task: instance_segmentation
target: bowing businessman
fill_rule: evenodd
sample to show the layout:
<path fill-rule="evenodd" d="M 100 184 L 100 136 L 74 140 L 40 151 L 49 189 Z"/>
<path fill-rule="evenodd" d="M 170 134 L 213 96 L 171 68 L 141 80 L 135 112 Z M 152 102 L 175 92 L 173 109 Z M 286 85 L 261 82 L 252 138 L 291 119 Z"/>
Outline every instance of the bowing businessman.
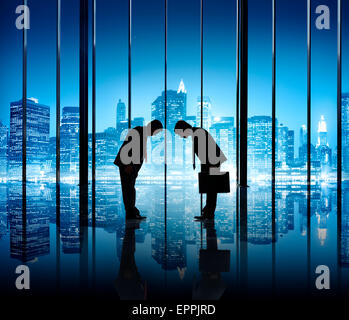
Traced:
<path fill-rule="evenodd" d="M 144 159 L 146 159 L 147 145 L 147 138 L 160 132 L 164 128 L 159 120 L 153 120 L 146 127 L 138 126 L 129 130 L 124 142 L 119 151 L 114 162 L 119 168 L 123 199 L 126 215 L 126 219 L 145 219 L 146 217 L 141 216 L 138 209 L 135 207 L 136 199 L 135 183 L 138 173 L 142 166 Z"/>
<path fill-rule="evenodd" d="M 175 124 L 175 133 L 184 138 L 192 137 L 193 159 L 193 167 L 195 170 L 195 155 L 198 157 L 201 163 L 201 173 L 208 175 L 221 175 L 220 168 L 222 163 L 226 161 L 227 159 L 208 131 L 202 128 L 193 127 L 185 121 L 181 120 Z M 206 206 L 202 209 L 201 216 L 196 216 L 195 219 L 200 220 L 213 219 L 216 207 L 217 195 L 216 186 L 206 186 L 210 190 L 207 192 L 206 202 Z"/>

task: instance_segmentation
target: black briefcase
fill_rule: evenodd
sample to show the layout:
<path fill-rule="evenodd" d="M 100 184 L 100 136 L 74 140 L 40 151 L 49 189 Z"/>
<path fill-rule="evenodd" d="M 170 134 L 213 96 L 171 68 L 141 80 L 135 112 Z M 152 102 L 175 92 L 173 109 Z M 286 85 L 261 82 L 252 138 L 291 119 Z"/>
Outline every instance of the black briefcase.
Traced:
<path fill-rule="evenodd" d="M 214 175 L 206 173 L 200 172 L 199 175 L 199 193 L 203 194 L 204 193 L 229 193 L 230 191 L 230 181 L 229 172 L 223 172 L 219 175 Z"/>

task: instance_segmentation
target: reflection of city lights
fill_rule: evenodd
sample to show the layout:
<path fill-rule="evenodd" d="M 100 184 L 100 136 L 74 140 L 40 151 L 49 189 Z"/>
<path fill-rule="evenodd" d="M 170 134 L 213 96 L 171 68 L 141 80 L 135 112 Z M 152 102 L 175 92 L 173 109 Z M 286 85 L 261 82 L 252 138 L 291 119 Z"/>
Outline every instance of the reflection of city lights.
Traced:
<path fill-rule="evenodd" d="M 183 280 L 185 276 L 186 268 L 186 267 L 183 268 L 177 267 L 177 269 L 179 276 L 180 280 Z"/>
<path fill-rule="evenodd" d="M 318 237 L 320 241 L 320 245 L 323 246 L 325 242 L 325 241 L 327 238 L 327 229 L 323 228 L 318 228 Z"/>

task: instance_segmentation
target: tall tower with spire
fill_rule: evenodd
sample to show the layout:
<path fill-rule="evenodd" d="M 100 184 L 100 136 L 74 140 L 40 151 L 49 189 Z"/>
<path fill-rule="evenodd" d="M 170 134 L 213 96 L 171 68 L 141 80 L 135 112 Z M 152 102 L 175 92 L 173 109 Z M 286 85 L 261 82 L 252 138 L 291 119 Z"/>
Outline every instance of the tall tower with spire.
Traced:
<path fill-rule="evenodd" d="M 177 91 L 173 90 L 167 90 L 166 104 L 167 118 L 167 129 L 171 131 L 174 127 L 177 121 L 186 118 L 187 110 L 187 95 L 185 87 L 183 80 L 181 80 Z M 157 98 L 152 104 L 152 114 L 151 116 L 152 120 L 156 119 L 161 121 L 164 125 L 165 117 L 165 92 L 162 92 L 162 95 Z"/>
<path fill-rule="evenodd" d="M 321 145 L 322 146 L 328 146 L 327 137 L 327 125 L 325 119 L 323 115 L 322 114 L 319 122 L 318 125 L 318 136 L 317 147 Z"/>
<path fill-rule="evenodd" d="M 185 88 L 185 86 L 183 80 L 184 79 L 181 79 L 177 92 L 177 94 L 183 93 L 186 94 L 187 92 Z"/>
<path fill-rule="evenodd" d="M 322 114 L 319 122 L 318 125 L 318 140 L 316 146 L 317 157 L 320 162 L 322 172 L 327 171 L 327 169 L 331 166 L 332 160 L 332 152 L 329 146 L 327 139 L 327 125 L 325 119 L 323 115 Z"/>
<path fill-rule="evenodd" d="M 185 87 L 183 80 L 181 80 L 179 85 L 178 90 L 167 90 L 166 95 L 166 111 L 167 119 L 166 128 L 172 133 L 176 124 L 179 119 L 180 120 L 186 119 L 187 109 L 187 95 Z M 151 119 L 153 120 L 158 119 L 165 127 L 165 92 L 163 91 L 161 96 L 157 97 L 157 99 L 152 103 L 151 110 Z M 154 148 L 161 142 L 161 137 L 154 137 L 152 144 Z M 175 144 L 175 138 L 180 139 L 173 134 L 171 141 L 167 141 L 174 146 Z M 172 148 L 172 159 L 175 159 L 175 148 Z M 170 157 L 170 155 L 167 156 Z"/>

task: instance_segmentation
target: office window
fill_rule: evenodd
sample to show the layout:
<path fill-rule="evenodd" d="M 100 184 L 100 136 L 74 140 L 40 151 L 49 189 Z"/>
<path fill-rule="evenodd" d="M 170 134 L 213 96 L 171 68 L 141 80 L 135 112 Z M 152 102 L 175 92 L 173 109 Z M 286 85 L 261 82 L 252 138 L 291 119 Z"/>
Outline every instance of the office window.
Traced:
<path fill-rule="evenodd" d="M 280 188 L 290 186 L 300 188 L 306 188 L 307 170 L 307 63 L 306 7 L 306 3 L 299 1 L 286 2 L 281 5 L 277 4 L 276 19 L 276 156 L 275 160 L 276 168 L 276 183 Z M 295 19 L 290 21 L 287 19 L 289 11 L 300 10 Z M 294 32 L 289 33 L 290 27 Z"/>
<path fill-rule="evenodd" d="M 192 141 L 191 137 L 184 139 L 174 133 L 174 128 L 177 121 L 182 119 L 194 127 L 200 127 L 201 69 L 200 23 L 201 15 L 200 1 L 184 1 L 168 0 L 168 27 L 167 44 L 168 78 L 167 85 L 168 89 L 167 100 L 167 127 L 170 135 L 167 140 L 168 148 L 167 182 L 168 216 L 167 222 L 169 230 L 179 230 L 171 235 L 173 243 L 177 243 L 182 257 L 184 248 L 183 244 L 185 240 L 195 241 L 198 230 L 197 226 L 179 222 L 181 220 L 187 222 L 192 221 L 193 217 L 200 214 L 200 196 L 198 192 L 197 176 L 200 166 L 200 161 L 196 159 L 196 170 L 193 169 Z M 178 257 L 179 269 L 184 270 L 187 262 Z"/>
<path fill-rule="evenodd" d="M 312 131 L 311 129 L 312 139 L 311 151 L 312 177 L 313 183 L 317 184 L 321 183 L 330 186 L 336 184 L 337 176 L 336 168 L 337 166 L 336 156 L 337 142 L 337 80 L 337 59 L 337 26 L 333 21 L 333 26 L 328 30 L 320 30 L 316 28 L 315 24 L 312 25 L 312 88 L 311 92 L 312 102 L 311 109 Z M 336 21 L 337 13 L 337 2 L 328 2 L 329 9 L 333 14 L 333 20 Z M 313 1 L 311 5 L 315 8 L 322 3 L 318 1 Z"/>
<path fill-rule="evenodd" d="M 1 16 L 0 23 L 2 34 L 6 35 L 6 44 L 0 52 L 0 58 L 1 71 L 0 79 L 2 90 L 1 99 L 0 120 L 0 177 L 1 181 L 22 180 L 22 152 L 20 151 L 21 143 L 16 143 L 21 140 L 22 132 L 22 113 L 21 108 L 17 106 L 11 107 L 11 103 L 22 99 L 22 49 L 23 31 L 15 28 L 12 21 L 12 13 L 22 1 L 15 1 L 7 2 L 3 1 L 0 5 L 1 9 L 0 14 Z"/>
<path fill-rule="evenodd" d="M 55 23 L 56 15 L 56 1 L 28 0 L 28 6 L 31 10 L 31 21 L 30 32 L 28 32 L 28 57 L 27 64 L 28 68 L 27 99 L 27 180 L 32 181 L 40 180 L 49 181 L 55 181 L 56 161 L 56 98 L 55 92 L 56 88 L 56 76 L 55 72 L 56 62 L 56 27 Z M 19 101 L 12 103 L 20 106 L 23 104 Z M 44 11 L 45 15 L 40 14 Z"/>
<path fill-rule="evenodd" d="M 61 17 L 62 22 L 61 27 L 61 122 L 60 127 L 61 143 L 60 147 L 61 155 L 61 181 L 64 183 L 72 183 L 77 184 L 79 173 L 79 0 L 70 1 L 61 0 Z"/>
<path fill-rule="evenodd" d="M 203 126 L 212 136 L 226 157 L 228 159 L 221 165 L 221 171 L 229 171 L 231 184 L 231 193 L 225 194 L 219 194 L 217 200 L 216 216 L 221 218 L 222 222 L 216 225 L 218 235 L 224 237 L 226 243 L 230 249 L 234 250 L 234 235 L 236 231 L 234 227 L 232 232 L 227 232 L 228 226 L 235 226 L 234 221 L 236 217 L 235 187 L 236 179 L 236 61 L 236 3 L 221 0 L 217 1 L 209 0 L 204 2 L 203 14 L 204 12 L 203 33 L 204 37 L 203 46 Z M 198 98 L 197 107 L 197 116 L 201 116 L 200 112 L 201 102 Z"/>
<path fill-rule="evenodd" d="M 260 1 L 252 0 L 248 2 L 249 8 L 249 12 L 248 16 L 249 22 L 249 36 L 248 45 L 249 49 L 248 60 L 249 65 L 248 76 L 248 156 L 248 178 L 253 183 L 266 184 L 271 178 L 271 160 L 272 150 L 271 146 L 272 128 L 271 105 L 271 90 L 272 86 L 271 79 L 271 71 L 272 65 L 271 46 L 272 42 L 271 5 L 270 1 Z"/>

